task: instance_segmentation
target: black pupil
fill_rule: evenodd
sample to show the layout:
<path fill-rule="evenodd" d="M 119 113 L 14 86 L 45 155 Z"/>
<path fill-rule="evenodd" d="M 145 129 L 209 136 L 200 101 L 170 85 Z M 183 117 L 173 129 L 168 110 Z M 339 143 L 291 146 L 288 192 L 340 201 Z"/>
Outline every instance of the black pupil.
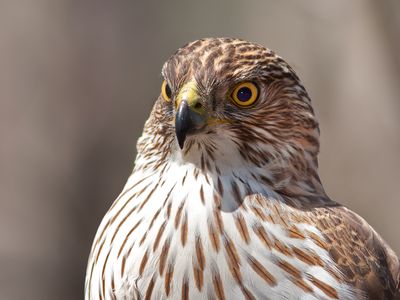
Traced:
<path fill-rule="evenodd" d="M 171 98 L 172 94 L 171 90 L 168 84 L 166 84 L 165 88 L 165 92 L 168 98 Z"/>
<path fill-rule="evenodd" d="M 237 99 L 242 102 L 245 102 L 251 99 L 252 95 L 252 92 L 250 88 L 246 87 L 241 87 L 237 92 Z"/>

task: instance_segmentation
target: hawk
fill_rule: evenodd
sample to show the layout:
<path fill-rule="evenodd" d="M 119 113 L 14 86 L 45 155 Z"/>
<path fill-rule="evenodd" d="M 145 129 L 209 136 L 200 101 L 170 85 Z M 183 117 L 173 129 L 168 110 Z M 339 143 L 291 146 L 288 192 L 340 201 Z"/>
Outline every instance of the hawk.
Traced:
<path fill-rule="evenodd" d="M 328 197 L 318 176 L 319 129 L 309 96 L 292 68 L 271 50 L 243 40 L 226 38 L 209 38 L 195 41 L 177 50 L 163 66 L 161 91 L 137 144 L 137 155 L 133 171 L 124 188 L 103 219 L 94 241 L 88 263 L 85 286 L 85 299 L 370 299 L 399 299 L 399 259 L 385 242 L 363 218 Z"/>

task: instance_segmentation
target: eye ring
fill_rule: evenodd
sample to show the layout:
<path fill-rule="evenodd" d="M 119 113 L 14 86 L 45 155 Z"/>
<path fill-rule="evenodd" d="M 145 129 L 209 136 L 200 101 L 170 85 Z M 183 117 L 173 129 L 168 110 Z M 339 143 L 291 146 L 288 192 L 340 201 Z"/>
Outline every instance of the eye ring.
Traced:
<path fill-rule="evenodd" d="M 163 98 L 166 102 L 171 102 L 172 92 L 167 82 L 164 80 L 161 87 L 161 91 Z"/>
<path fill-rule="evenodd" d="M 232 92 L 230 97 L 234 103 L 236 105 L 240 107 L 248 107 L 255 103 L 258 98 L 258 87 L 252 82 L 241 82 L 243 83 L 238 83 L 234 88 Z"/>

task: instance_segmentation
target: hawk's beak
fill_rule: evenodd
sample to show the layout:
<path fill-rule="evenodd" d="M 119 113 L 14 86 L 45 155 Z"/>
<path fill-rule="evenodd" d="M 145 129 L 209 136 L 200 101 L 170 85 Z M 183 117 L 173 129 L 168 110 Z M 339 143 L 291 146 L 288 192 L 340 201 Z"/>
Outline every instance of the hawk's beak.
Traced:
<path fill-rule="evenodd" d="M 175 127 L 176 135 L 178 142 L 180 148 L 183 149 L 185 141 L 187 136 L 197 133 L 204 128 L 207 122 L 206 111 L 204 107 L 198 94 L 196 85 L 192 80 L 184 85 L 177 96 L 176 101 L 177 112 L 175 119 Z"/>

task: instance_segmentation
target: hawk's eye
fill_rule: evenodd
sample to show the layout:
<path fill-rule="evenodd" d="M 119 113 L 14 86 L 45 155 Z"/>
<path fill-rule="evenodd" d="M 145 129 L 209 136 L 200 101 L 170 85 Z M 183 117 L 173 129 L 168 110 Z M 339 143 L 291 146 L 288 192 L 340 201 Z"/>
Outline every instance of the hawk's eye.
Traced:
<path fill-rule="evenodd" d="M 237 84 L 234 88 L 231 97 L 232 101 L 238 106 L 243 107 L 247 107 L 251 105 L 257 100 L 258 96 L 258 89 L 256 85 L 254 83 L 250 82 L 244 82 Z"/>
<path fill-rule="evenodd" d="M 162 84 L 161 91 L 162 91 L 162 95 L 165 101 L 169 102 L 171 101 L 172 93 L 172 92 L 167 82 L 164 80 Z"/>

